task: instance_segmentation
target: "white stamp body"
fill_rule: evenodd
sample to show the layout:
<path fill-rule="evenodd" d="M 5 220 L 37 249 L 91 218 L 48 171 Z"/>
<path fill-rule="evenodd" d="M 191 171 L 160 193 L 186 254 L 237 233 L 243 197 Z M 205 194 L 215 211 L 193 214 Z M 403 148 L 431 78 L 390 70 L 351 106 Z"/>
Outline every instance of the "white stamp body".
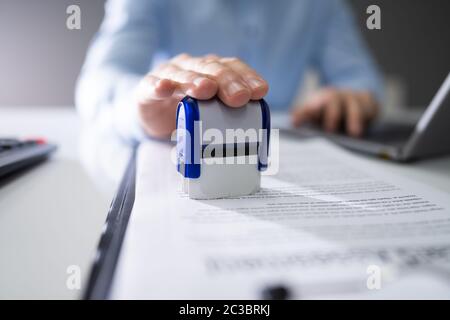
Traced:
<path fill-rule="evenodd" d="M 267 168 L 270 131 L 270 112 L 267 104 L 264 100 L 252 101 L 242 108 L 233 108 L 225 106 L 220 100 L 216 99 L 202 101 L 187 97 L 179 103 L 177 113 L 177 169 L 182 177 L 182 189 L 193 199 L 212 199 L 245 196 L 256 192 L 260 189 L 261 172 Z"/>

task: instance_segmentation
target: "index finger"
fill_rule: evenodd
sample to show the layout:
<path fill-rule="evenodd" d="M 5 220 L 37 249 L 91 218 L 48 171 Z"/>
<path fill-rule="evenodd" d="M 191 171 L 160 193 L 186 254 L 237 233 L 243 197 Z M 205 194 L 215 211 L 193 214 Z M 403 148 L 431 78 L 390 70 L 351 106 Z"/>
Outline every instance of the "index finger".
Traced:
<path fill-rule="evenodd" d="M 223 58 L 219 61 L 228 66 L 240 75 L 252 90 L 251 100 L 255 100 L 262 99 L 267 93 L 269 89 L 268 83 L 253 69 L 245 63 L 240 60 L 236 58 Z"/>
<path fill-rule="evenodd" d="M 173 59 L 172 63 L 183 69 L 192 71 L 207 75 L 215 80 L 219 86 L 217 95 L 226 105 L 233 107 L 239 107 L 245 105 L 251 98 L 252 93 L 251 89 L 242 77 L 230 67 L 220 62 L 219 60 L 209 56 L 202 58 L 191 57 L 186 55 L 182 55 Z"/>

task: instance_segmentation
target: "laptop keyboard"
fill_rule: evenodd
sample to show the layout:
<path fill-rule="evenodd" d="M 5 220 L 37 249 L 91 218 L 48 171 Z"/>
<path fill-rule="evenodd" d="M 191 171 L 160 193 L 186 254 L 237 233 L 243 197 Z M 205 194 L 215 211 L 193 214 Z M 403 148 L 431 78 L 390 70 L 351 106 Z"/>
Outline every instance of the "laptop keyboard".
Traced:
<path fill-rule="evenodd" d="M 385 144 L 401 144 L 407 141 L 410 137 L 414 130 L 415 126 L 410 124 L 388 123 L 377 123 L 370 127 L 369 127 L 367 131 L 362 138 L 363 140 Z"/>

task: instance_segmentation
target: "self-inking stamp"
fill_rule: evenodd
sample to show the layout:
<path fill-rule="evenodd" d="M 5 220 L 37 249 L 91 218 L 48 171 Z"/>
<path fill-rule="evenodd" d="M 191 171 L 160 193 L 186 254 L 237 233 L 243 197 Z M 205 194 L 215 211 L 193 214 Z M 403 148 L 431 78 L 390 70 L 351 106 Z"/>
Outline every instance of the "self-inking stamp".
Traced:
<path fill-rule="evenodd" d="M 197 100 L 188 96 L 179 103 L 176 116 L 177 134 L 177 170 L 182 176 L 182 189 L 193 199 L 212 199 L 245 196 L 256 192 L 260 189 L 261 171 L 267 169 L 270 132 L 270 110 L 265 100 L 251 101 L 241 108 L 234 108 L 224 105 L 219 99 L 203 100 Z"/>

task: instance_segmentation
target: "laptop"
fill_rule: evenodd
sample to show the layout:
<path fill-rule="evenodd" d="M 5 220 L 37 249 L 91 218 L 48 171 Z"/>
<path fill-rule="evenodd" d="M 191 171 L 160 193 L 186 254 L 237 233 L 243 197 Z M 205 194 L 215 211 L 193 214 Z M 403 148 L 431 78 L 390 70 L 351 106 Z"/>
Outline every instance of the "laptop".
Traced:
<path fill-rule="evenodd" d="M 56 146 L 48 143 L 42 139 L 30 139 L 22 140 L 11 138 L 0 138 L 0 179 L 5 177 L 19 170 L 27 168 L 44 160 L 52 153 L 56 150 Z"/>
<path fill-rule="evenodd" d="M 299 128 L 286 127 L 286 125 L 281 125 L 279 130 L 292 134 L 304 136 L 323 136 L 340 145 L 349 149 L 391 160 L 402 162 L 407 162 L 428 157 L 450 154 L 450 72 L 418 122 L 410 125 L 391 122 L 382 122 L 374 123 L 361 138 L 355 138 L 347 136 L 341 133 L 326 133 L 313 126 L 303 126 Z"/>

